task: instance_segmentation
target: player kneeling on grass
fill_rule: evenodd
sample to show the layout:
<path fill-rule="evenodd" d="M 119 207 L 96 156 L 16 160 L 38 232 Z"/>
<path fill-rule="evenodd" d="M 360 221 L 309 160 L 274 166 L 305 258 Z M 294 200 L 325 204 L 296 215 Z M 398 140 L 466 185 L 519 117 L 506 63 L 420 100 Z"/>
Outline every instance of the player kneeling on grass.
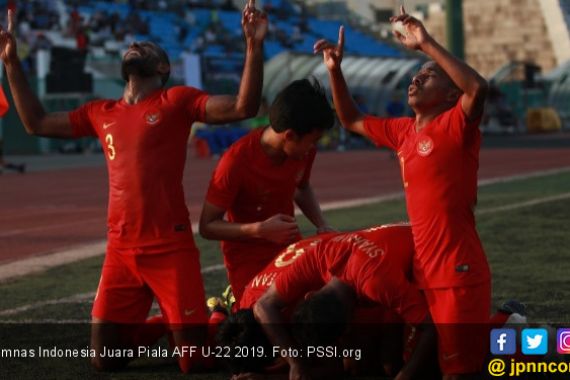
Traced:
<path fill-rule="evenodd" d="M 305 345 L 320 340 L 321 346 L 340 342 L 336 339 L 344 333 L 348 319 L 358 326 L 359 322 L 353 314 L 355 308 L 364 304 L 379 305 L 400 315 L 405 322 L 417 325 L 427 320 L 427 306 L 420 292 L 409 282 L 407 275 L 411 269 L 411 258 L 413 254 L 413 244 L 410 227 L 403 225 L 377 227 L 352 233 L 332 234 L 301 241 L 285 251 L 247 286 L 241 307 L 254 307 L 256 318 L 262 325 L 272 345 L 280 348 L 279 353 L 299 348 L 299 341 Z M 425 333 L 422 337 L 415 355 L 399 373 L 400 379 L 407 378 L 417 372 L 419 367 L 430 361 L 424 356 L 430 352 L 427 348 L 434 343 L 433 334 Z M 290 311 L 308 295 L 308 301 L 296 313 L 299 322 L 306 325 L 293 326 L 292 331 L 302 331 L 295 341 L 285 323 L 289 321 Z M 309 365 L 300 358 L 285 356 L 293 376 L 306 372 L 315 363 Z M 373 334 L 385 318 L 379 313 L 375 324 L 370 324 L 369 336 L 363 336 L 364 340 L 352 343 L 365 347 L 362 343 Z M 392 375 L 401 368 L 396 365 L 386 365 L 384 369 Z M 341 328 L 319 328 L 327 322 L 336 321 Z M 378 346 L 378 340 L 374 338 L 370 344 Z M 388 363 L 379 356 L 377 362 Z M 337 335 L 324 338 L 330 332 Z M 244 332 L 244 339 L 252 335 Z M 311 359 L 319 359 L 317 352 Z"/>
<path fill-rule="evenodd" d="M 278 94 L 269 111 L 271 126 L 256 129 L 233 144 L 220 160 L 210 182 L 200 221 L 200 234 L 207 239 L 220 240 L 229 282 L 238 305 L 245 287 L 283 248 L 302 238 L 294 215 L 294 207 L 296 203 L 303 213 L 314 225 L 319 233 L 331 230 L 326 223 L 310 184 L 310 175 L 316 152 L 315 145 L 325 131 L 334 126 L 334 114 L 323 90 L 317 81 L 312 82 L 306 79 L 292 82 Z"/>
<path fill-rule="evenodd" d="M 152 345 L 169 327 L 177 348 L 201 345 L 205 343 L 207 317 L 203 283 L 200 270 L 199 253 L 195 245 L 182 185 L 188 138 L 192 123 L 199 121 L 210 124 L 231 122 L 254 116 L 259 108 L 263 71 L 263 44 L 268 24 L 267 17 L 255 9 L 255 1 L 250 0 L 243 11 L 242 22 L 247 48 L 242 82 L 237 96 L 211 96 L 195 88 L 181 86 L 164 88 L 170 73 L 169 59 L 165 51 L 152 42 L 136 42 L 130 45 L 122 60 L 122 74 L 126 83 L 123 97 L 118 100 L 101 100 L 88 103 L 71 112 L 47 113 L 27 82 L 16 49 L 14 12 L 8 11 L 8 31 L 0 31 L 0 58 L 4 63 L 17 111 L 28 133 L 36 136 L 67 138 L 90 136 L 98 137 L 104 149 L 109 173 L 108 242 L 105 260 L 92 314 L 91 346 L 98 353 L 91 363 L 99 370 L 114 370 L 124 367 L 135 355 L 108 356 L 105 352 L 136 352 L 138 347 Z M 184 354 L 177 361 L 185 373 L 198 364 L 199 356 Z M 145 323 L 154 297 L 158 300 L 164 319 L 154 318 L 152 323 Z"/>
<path fill-rule="evenodd" d="M 403 24 L 404 31 L 394 33 L 406 48 L 424 53 L 434 60 L 424 64 L 414 77 L 408 89 L 408 102 L 416 117 L 380 118 L 363 114 L 352 99 L 341 70 L 344 45 L 344 31 L 341 27 L 337 46 L 320 39 L 314 46 L 315 52 L 322 52 L 329 75 L 334 101 L 339 119 L 345 128 L 368 138 L 378 145 L 390 148 L 398 154 L 406 199 L 406 203 L 415 243 L 414 278 L 427 298 L 431 315 L 438 331 L 439 361 L 446 380 L 472 378 L 480 373 L 487 347 L 488 325 L 491 303 L 491 278 L 489 266 L 475 226 L 474 210 L 477 199 L 477 175 L 481 137 L 478 126 L 482 117 L 487 90 L 486 80 L 472 68 L 448 52 L 430 36 L 420 21 L 406 14 L 402 6 L 401 15 L 391 18 L 390 22 Z"/>

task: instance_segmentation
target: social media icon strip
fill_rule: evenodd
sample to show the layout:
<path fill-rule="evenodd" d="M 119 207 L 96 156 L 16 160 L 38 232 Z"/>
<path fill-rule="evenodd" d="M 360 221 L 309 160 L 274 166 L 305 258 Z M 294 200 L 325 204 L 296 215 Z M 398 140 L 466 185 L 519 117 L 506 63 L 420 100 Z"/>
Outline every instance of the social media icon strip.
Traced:
<path fill-rule="evenodd" d="M 548 333 L 546 329 L 539 329 L 523 329 L 521 336 L 521 341 L 522 353 L 526 355 L 545 355 L 548 351 Z"/>
<path fill-rule="evenodd" d="M 557 331 L 557 352 L 560 354 L 570 354 L 570 329 L 566 328 L 559 328 Z"/>
<path fill-rule="evenodd" d="M 516 353 L 516 331 L 513 329 L 491 329 L 490 346 L 490 350 L 492 354 L 497 355 L 511 355 Z"/>

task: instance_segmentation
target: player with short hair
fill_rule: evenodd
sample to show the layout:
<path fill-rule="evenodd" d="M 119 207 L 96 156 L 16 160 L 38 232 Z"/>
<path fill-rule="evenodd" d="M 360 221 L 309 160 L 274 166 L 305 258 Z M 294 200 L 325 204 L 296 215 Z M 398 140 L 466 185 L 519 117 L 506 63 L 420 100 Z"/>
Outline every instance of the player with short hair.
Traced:
<path fill-rule="evenodd" d="M 362 114 L 352 100 L 341 70 L 344 42 L 344 28 L 340 28 L 338 45 L 334 45 L 322 40 L 315 43 L 314 52 L 323 52 L 324 62 L 328 70 L 337 112 L 343 126 L 370 139 L 377 144 L 393 149 L 398 154 L 406 197 L 407 208 L 413 231 L 415 244 L 414 275 L 427 298 L 431 315 L 438 329 L 439 339 L 439 362 L 446 379 L 465 378 L 480 371 L 486 351 L 486 325 L 490 314 L 491 283 L 490 270 L 475 226 L 474 209 L 477 198 L 477 174 L 481 136 L 478 128 L 482 115 L 488 84 L 475 70 L 449 53 L 429 35 L 420 21 L 407 14 L 402 6 L 401 15 L 391 18 L 391 23 L 402 22 L 406 32 L 394 32 L 404 47 L 423 52 L 434 60 L 426 63 L 414 77 L 408 91 L 408 102 L 416 117 L 391 118 L 379 118 Z"/>
<path fill-rule="evenodd" d="M 386 225 L 349 233 L 337 234 L 315 242 L 305 249 L 297 249 L 284 257 L 296 257 L 295 261 L 275 277 L 269 288 L 253 306 L 255 317 L 262 325 L 271 343 L 286 350 L 298 343 L 312 345 L 317 339 L 325 346 L 343 334 L 344 328 L 329 329 L 325 323 L 333 322 L 340 326 L 346 326 L 345 322 L 352 319 L 356 306 L 365 303 L 381 306 L 398 314 L 405 323 L 418 325 L 429 320 L 426 301 L 421 293 L 409 280 L 412 265 L 413 241 L 409 225 Z M 430 334 L 422 334 L 419 354 L 402 369 L 400 376 L 415 372 L 423 362 L 430 339 Z M 307 299 L 305 304 L 301 303 L 293 316 L 293 323 L 306 324 L 305 328 L 296 327 L 297 340 L 282 326 L 286 319 L 283 311 L 295 307 L 302 299 Z M 291 376 L 302 376 L 308 369 L 302 359 L 287 356 Z"/>
<path fill-rule="evenodd" d="M 213 174 L 204 204 L 200 221 L 200 234 L 207 239 L 220 240 L 230 284 L 238 306 L 245 286 L 258 273 L 284 248 L 301 237 L 294 215 L 294 202 L 316 227 L 319 234 L 330 230 L 323 216 L 310 184 L 310 175 L 316 152 L 315 145 L 325 131 L 334 126 L 334 115 L 324 92 L 318 82 L 305 79 L 294 81 L 279 93 L 270 108 L 269 114 L 271 126 L 254 130 L 236 142 L 225 152 Z"/>
<path fill-rule="evenodd" d="M 196 88 L 180 86 L 164 89 L 170 73 L 169 59 L 165 51 L 152 42 L 134 42 L 123 56 L 121 73 L 126 83 L 123 96 L 120 100 L 101 100 L 90 102 L 71 112 L 47 113 L 28 84 L 17 55 L 13 11 L 8 11 L 9 29 L 0 31 L 0 58 L 4 63 L 17 110 L 27 132 L 36 136 L 68 138 L 96 135 L 104 148 L 109 175 L 108 244 L 100 282 L 93 306 L 91 344 L 98 354 L 91 362 L 100 370 L 115 370 L 126 365 L 127 359 L 100 356 L 103 349 L 122 348 L 153 344 L 165 329 L 162 323 L 145 323 L 153 298 L 157 299 L 177 346 L 204 344 L 207 319 L 203 282 L 200 270 L 199 253 L 195 245 L 182 185 L 188 138 L 192 122 L 223 123 L 245 119 L 255 115 L 260 103 L 263 72 L 263 43 L 268 27 L 267 16 L 255 9 L 255 1 L 249 0 L 243 10 L 242 23 L 247 48 L 243 76 L 237 96 L 211 96 Z M 196 363 L 197 358 L 184 355 L 179 360 L 181 371 L 188 372 Z"/>

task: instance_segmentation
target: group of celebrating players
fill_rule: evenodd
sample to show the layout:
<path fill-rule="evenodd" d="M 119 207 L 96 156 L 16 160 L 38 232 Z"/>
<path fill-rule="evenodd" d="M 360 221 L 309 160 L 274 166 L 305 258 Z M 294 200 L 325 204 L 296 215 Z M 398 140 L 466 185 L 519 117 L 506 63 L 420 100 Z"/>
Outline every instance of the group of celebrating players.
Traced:
<path fill-rule="evenodd" d="M 450 54 L 428 34 L 420 21 L 401 10 L 390 22 L 403 22 L 404 32 L 393 32 L 405 48 L 420 51 L 433 59 L 423 65 L 408 88 L 408 101 L 415 117 L 380 118 L 362 114 L 351 96 L 341 70 L 345 33 L 341 26 L 337 45 L 321 40 L 315 43 L 314 53 L 322 53 L 328 72 L 336 113 L 343 127 L 397 152 L 410 223 L 375 226 L 354 232 L 339 233 L 327 224 L 309 181 L 318 139 L 334 125 L 335 115 L 320 84 L 306 79 L 292 82 L 276 98 L 270 109 L 270 126 L 255 130 L 232 145 L 220 160 L 209 184 L 200 221 L 200 234 L 207 239 L 219 240 L 235 302 L 230 317 L 219 327 L 218 344 L 265 345 L 287 349 L 304 346 L 359 345 L 373 351 L 361 362 L 336 360 L 324 363 L 290 355 L 279 358 L 235 358 L 229 361 L 236 378 L 248 378 L 288 367 L 289 379 L 325 378 L 373 372 L 403 379 L 442 377 L 446 379 L 477 378 L 486 355 L 491 303 L 491 280 L 489 267 L 475 227 L 474 210 L 477 198 L 477 170 L 481 136 L 478 128 L 487 91 L 486 81 L 473 69 Z M 268 27 L 268 17 L 249 0 L 243 11 L 242 24 L 246 42 L 245 66 L 237 96 L 210 95 L 195 88 L 180 86 L 165 88 L 170 72 L 169 56 L 157 45 L 149 42 L 133 43 L 123 56 L 122 75 L 126 83 L 122 99 L 92 101 L 71 112 L 47 113 L 27 83 L 17 54 L 12 10 L 8 14 L 8 29 L 0 31 L 0 57 L 4 63 L 15 106 L 28 133 L 39 136 L 66 138 L 97 136 L 103 146 L 109 174 L 108 246 L 92 314 L 91 344 L 94 349 L 151 345 L 168 332 L 174 346 L 213 344 L 198 252 L 194 242 L 182 184 L 190 127 L 196 121 L 212 124 L 232 122 L 255 116 L 260 103 L 263 74 L 263 43 Z M 303 240 L 294 217 L 294 203 L 318 230 L 315 236 Z M 199 355 L 181 355 L 178 360 L 182 372 L 213 364 Z M 101 370 L 116 370 L 128 364 L 126 359 L 97 356 L 92 365 Z M 154 298 L 159 304 L 163 315 L 147 318 Z"/>

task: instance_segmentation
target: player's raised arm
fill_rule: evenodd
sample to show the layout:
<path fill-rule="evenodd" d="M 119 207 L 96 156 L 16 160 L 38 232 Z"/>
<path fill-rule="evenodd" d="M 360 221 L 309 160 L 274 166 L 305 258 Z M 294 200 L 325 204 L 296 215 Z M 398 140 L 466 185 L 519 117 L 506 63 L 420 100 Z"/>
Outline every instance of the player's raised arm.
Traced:
<path fill-rule="evenodd" d="M 403 34 L 398 31 L 393 32 L 403 45 L 409 49 L 422 51 L 434 60 L 447 74 L 463 93 L 462 102 L 462 108 L 469 120 L 473 120 L 477 118 L 482 114 L 488 86 L 486 80 L 467 64 L 454 56 L 438 43 L 426 30 L 422 22 L 407 14 L 403 6 L 400 9 L 401 15 L 390 18 L 391 23 L 401 22 L 406 30 Z"/>
<path fill-rule="evenodd" d="M 11 89 L 16 109 L 28 134 L 49 137 L 58 137 L 62 138 L 73 137 L 72 128 L 67 113 L 56 113 L 50 114 L 46 113 L 36 94 L 32 90 L 26 78 L 17 54 L 17 46 L 14 34 L 15 27 L 14 12 L 11 10 L 8 11 L 8 30 L 0 29 L 0 58 L 5 66 L 9 84 Z"/>
<path fill-rule="evenodd" d="M 337 44 L 335 45 L 322 39 L 316 42 L 314 46 L 314 54 L 322 52 L 324 61 L 329 73 L 329 78 L 333 95 L 333 99 L 338 117 L 343 126 L 350 131 L 361 134 L 365 134 L 363 120 L 364 116 L 359 109 L 351 96 L 342 72 L 341 67 L 344 49 L 344 25 L 339 28 L 339 35 Z"/>
<path fill-rule="evenodd" d="M 245 35 L 246 43 L 246 52 L 245 63 L 238 95 L 234 96 L 225 95 L 221 96 L 211 96 L 206 105 L 206 123 L 222 123 L 242 120 L 256 115 L 260 106 L 263 78 L 263 42 L 268 30 L 268 19 L 266 14 L 256 9 L 254 0 L 249 0 L 243 11 L 242 18 L 242 27 Z"/>

